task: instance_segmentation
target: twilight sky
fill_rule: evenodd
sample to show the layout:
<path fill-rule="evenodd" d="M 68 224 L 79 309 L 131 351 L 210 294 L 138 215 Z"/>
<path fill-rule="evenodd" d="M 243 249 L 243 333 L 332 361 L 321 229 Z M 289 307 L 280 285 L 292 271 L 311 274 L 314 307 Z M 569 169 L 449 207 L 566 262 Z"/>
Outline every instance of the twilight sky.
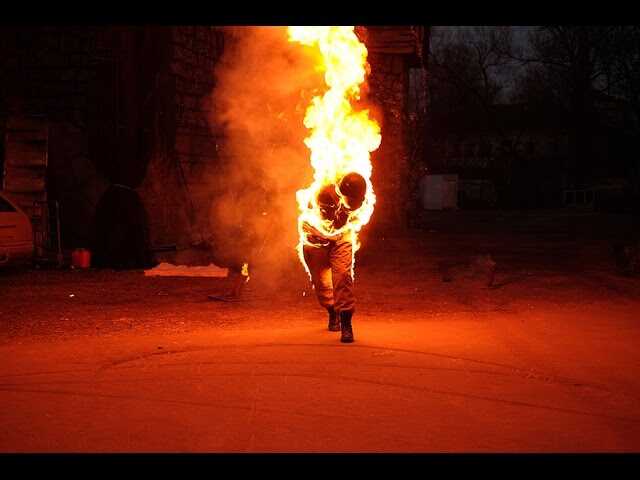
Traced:
<path fill-rule="evenodd" d="M 517 74 L 521 71 L 521 67 L 514 64 L 513 67 L 503 69 L 502 71 L 494 73 L 499 82 L 503 84 L 505 88 L 502 94 L 501 102 L 506 102 L 511 93 L 514 85 L 514 80 Z M 466 29 L 471 29 L 477 26 L 434 26 L 432 31 L 434 43 L 443 38 L 441 37 L 449 38 L 453 40 L 458 34 Z M 528 33 L 535 28 L 535 26 L 512 26 L 514 42 L 516 47 L 527 47 Z"/>

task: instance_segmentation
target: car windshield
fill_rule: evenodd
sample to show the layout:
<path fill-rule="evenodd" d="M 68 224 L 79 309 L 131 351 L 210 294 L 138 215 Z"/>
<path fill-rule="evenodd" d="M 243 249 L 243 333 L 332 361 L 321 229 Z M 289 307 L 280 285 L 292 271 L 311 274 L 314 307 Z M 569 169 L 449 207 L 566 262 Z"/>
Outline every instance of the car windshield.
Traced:
<path fill-rule="evenodd" d="M 0 213 L 7 212 L 14 212 L 16 211 L 14 207 L 4 198 L 0 195 Z"/>

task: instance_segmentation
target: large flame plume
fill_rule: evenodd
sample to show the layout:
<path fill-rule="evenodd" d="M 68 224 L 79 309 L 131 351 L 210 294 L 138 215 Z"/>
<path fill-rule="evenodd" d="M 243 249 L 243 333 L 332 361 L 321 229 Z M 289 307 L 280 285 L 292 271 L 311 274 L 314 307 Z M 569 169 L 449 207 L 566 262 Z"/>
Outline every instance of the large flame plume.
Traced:
<path fill-rule="evenodd" d="M 304 142 L 311 152 L 310 160 L 314 171 L 314 180 L 310 186 L 297 192 L 297 200 L 300 213 L 298 220 L 299 237 L 298 252 L 302 263 L 308 271 L 303 255 L 303 248 L 306 241 L 302 226 L 306 223 L 328 238 L 337 237 L 344 234 L 351 235 L 354 253 L 359 248 L 358 233 L 369 221 L 373 212 L 376 199 L 371 180 L 372 166 L 369 154 L 379 147 L 381 140 L 380 128 L 377 122 L 370 118 L 368 110 L 355 111 L 351 102 L 360 100 L 361 87 L 368 72 L 367 49 L 357 36 L 353 26 L 289 26 L 288 31 L 289 41 L 319 49 L 321 61 L 317 68 L 324 73 L 324 79 L 328 88 L 323 95 L 314 97 L 306 111 L 304 124 L 311 132 Z M 325 186 L 338 183 L 343 176 L 355 171 L 365 179 L 367 190 L 364 202 L 360 208 L 352 213 L 344 226 L 337 228 L 331 222 L 320 217 L 316 194 Z"/>

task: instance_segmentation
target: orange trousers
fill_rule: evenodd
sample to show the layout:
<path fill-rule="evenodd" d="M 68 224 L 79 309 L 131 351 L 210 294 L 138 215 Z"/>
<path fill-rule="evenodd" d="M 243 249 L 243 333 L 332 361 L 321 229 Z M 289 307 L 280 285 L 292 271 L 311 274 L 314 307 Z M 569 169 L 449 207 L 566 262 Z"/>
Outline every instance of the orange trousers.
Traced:
<path fill-rule="evenodd" d="M 317 297 L 321 306 L 328 308 L 333 307 L 337 312 L 346 311 L 354 311 L 355 307 L 354 282 L 352 275 L 353 250 L 351 241 L 344 238 L 331 241 L 326 246 L 313 246 L 305 245 L 303 253 L 305 261 L 310 272 Z"/>

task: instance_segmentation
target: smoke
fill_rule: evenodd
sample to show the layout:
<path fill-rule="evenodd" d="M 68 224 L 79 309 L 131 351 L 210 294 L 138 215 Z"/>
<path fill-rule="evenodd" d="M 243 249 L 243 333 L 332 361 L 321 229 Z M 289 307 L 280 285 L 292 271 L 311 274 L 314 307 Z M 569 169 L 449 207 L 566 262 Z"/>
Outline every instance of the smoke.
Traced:
<path fill-rule="evenodd" d="M 216 86 L 211 98 L 213 115 L 211 119 L 212 128 L 222 129 L 224 140 L 220 150 L 221 164 L 212 182 L 215 194 L 210 217 L 211 228 L 214 234 L 215 253 L 219 263 L 237 268 L 245 261 L 260 272 L 260 282 L 278 286 L 292 271 L 303 270 L 296 257 L 297 231 L 297 208 L 295 192 L 311 183 L 313 174 L 309 161 L 309 152 L 303 142 L 308 133 L 303 124 L 305 111 L 312 97 L 321 92 L 323 85 L 322 73 L 317 70 L 317 51 L 288 42 L 286 27 L 228 27 L 224 53 L 215 71 Z"/>

